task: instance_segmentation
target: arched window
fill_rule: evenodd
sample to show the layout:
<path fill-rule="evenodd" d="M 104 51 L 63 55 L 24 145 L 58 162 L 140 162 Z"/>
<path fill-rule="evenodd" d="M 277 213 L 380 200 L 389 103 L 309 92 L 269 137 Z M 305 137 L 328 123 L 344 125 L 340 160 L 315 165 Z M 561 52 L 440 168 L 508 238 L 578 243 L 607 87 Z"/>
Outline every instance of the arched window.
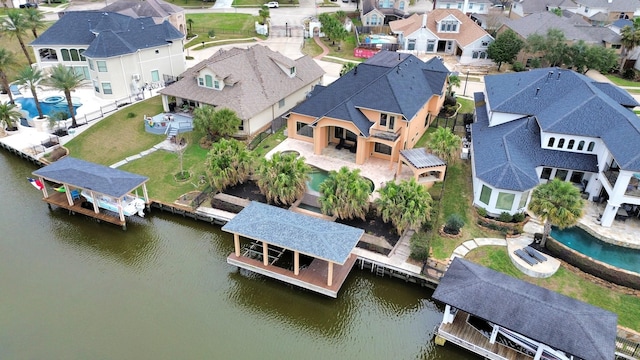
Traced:
<path fill-rule="evenodd" d="M 595 141 L 594 143 L 593 141 L 589 143 L 587 150 L 588 152 L 592 152 L 593 151 L 595 146 Z"/>
<path fill-rule="evenodd" d="M 572 138 L 568 143 L 567 149 L 573 149 L 575 142 Z"/>
<path fill-rule="evenodd" d="M 577 148 L 578 151 L 582 151 L 584 149 L 585 141 L 580 141 Z"/>
<path fill-rule="evenodd" d="M 71 61 L 71 56 L 70 58 L 69 50 L 67 49 L 61 49 L 61 53 L 62 55 L 63 61 Z"/>
<path fill-rule="evenodd" d="M 552 136 L 549 140 L 548 145 L 548 147 L 553 147 L 555 142 L 555 138 L 553 137 Z"/>
<path fill-rule="evenodd" d="M 71 60 L 74 61 L 79 61 L 80 59 L 77 49 L 70 49 Z"/>
<path fill-rule="evenodd" d="M 563 138 L 559 139 L 558 144 L 558 148 L 562 149 L 564 146 L 565 140 L 566 139 Z"/>

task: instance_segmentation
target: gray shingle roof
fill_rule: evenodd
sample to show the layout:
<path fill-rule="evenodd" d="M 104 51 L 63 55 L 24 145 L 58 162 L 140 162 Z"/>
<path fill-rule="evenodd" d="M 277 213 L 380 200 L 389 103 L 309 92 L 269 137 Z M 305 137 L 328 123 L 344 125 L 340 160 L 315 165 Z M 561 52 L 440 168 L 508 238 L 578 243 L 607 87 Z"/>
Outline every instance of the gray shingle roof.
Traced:
<path fill-rule="evenodd" d="M 324 70 L 307 55 L 293 60 L 262 45 L 254 45 L 247 49 L 235 48 L 217 51 L 212 57 L 197 64 L 184 72 L 181 79 L 161 90 L 161 94 L 194 100 L 204 104 L 229 108 L 234 111 L 241 119 L 249 119 L 302 88 L 315 82 L 323 76 Z M 219 78 L 226 78 L 224 84 L 235 83 L 220 90 L 203 88 L 197 84 L 197 78 L 199 71 L 205 67 L 211 69 Z M 290 77 L 278 64 L 289 68 L 296 66 L 296 76 Z"/>
<path fill-rule="evenodd" d="M 615 0 L 611 1 L 607 0 L 573 0 L 578 4 L 580 4 L 586 7 L 597 8 L 604 8 L 610 11 L 633 12 L 640 8 L 640 2 L 637 0 Z"/>
<path fill-rule="evenodd" d="M 60 183 L 65 183 L 78 188 L 92 190 L 96 192 L 117 198 L 120 198 L 146 182 L 149 178 L 147 177 L 97 164 L 71 157 L 66 157 L 33 172 L 34 175 L 42 177 L 50 181 Z"/>
<path fill-rule="evenodd" d="M 348 258 L 352 250 L 356 246 L 364 231 L 350 226 L 305 215 L 257 202 L 252 202 L 226 224 L 222 228 L 222 230 L 240 235 L 254 240 L 265 241 L 270 244 L 336 263 L 342 265 Z"/>
<path fill-rule="evenodd" d="M 123 13 L 124 14 L 134 14 L 136 15 L 131 17 L 146 17 L 167 18 L 172 14 L 184 11 L 184 9 L 176 5 L 160 0 L 147 0 L 143 1 L 135 0 L 118 0 L 101 9 L 102 11 Z"/>
<path fill-rule="evenodd" d="M 432 296 L 435 299 L 514 331 L 530 338 L 578 357 L 591 360 L 614 360 L 617 325 L 617 315 L 613 313 L 481 266 L 457 257 L 451 264 Z"/>
<path fill-rule="evenodd" d="M 433 154 L 427 152 L 425 148 L 416 148 L 412 149 L 401 150 L 400 154 L 416 168 L 419 169 L 431 167 L 446 165 L 446 162 L 437 156 Z"/>
<path fill-rule="evenodd" d="M 151 48 L 165 45 L 170 41 L 180 40 L 184 36 L 167 21 L 157 25 L 151 17 L 133 19 L 135 18 L 116 13 L 93 11 L 73 11 L 67 13 L 29 45 L 35 46 L 54 45 L 72 45 L 77 46 L 86 45 L 88 49 L 84 52 L 85 56 L 93 58 L 106 58 L 126 54 L 133 53 L 139 49 Z"/>
<path fill-rule="evenodd" d="M 412 55 L 387 51 L 382 51 L 377 54 L 338 79 L 321 91 L 313 93 L 311 97 L 290 111 L 292 112 L 314 117 L 317 121 L 324 117 L 355 123 L 363 136 L 368 137 L 370 128 L 372 124 L 359 109 L 371 109 L 382 112 L 402 114 L 405 120 L 412 119 L 430 97 L 434 95 L 438 96 L 442 94 L 442 90 L 449 72 L 440 59 L 433 58 L 427 62 L 423 62 L 418 58 Z"/>

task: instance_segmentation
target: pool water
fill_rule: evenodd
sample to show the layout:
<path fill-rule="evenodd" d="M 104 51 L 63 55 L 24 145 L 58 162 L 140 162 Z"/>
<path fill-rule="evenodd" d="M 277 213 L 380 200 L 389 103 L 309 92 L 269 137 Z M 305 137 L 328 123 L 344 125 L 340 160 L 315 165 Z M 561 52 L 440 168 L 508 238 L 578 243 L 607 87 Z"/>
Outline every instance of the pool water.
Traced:
<path fill-rule="evenodd" d="M 576 226 L 559 231 L 557 228 L 552 228 L 551 235 L 556 240 L 578 252 L 597 260 L 619 268 L 635 272 L 640 274 L 640 249 L 634 249 L 618 246 L 604 242 L 596 238 L 581 228 Z"/>
<path fill-rule="evenodd" d="M 66 100 L 64 97 L 60 97 L 61 101 L 57 102 L 53 102 L 53 97 L 48 97 L 47 100 L 50 101 L 46 103 L 42 101 L 40 101 L 41 108 L 44 115 L 52 116 L 56 113 L 62 111 L 68 114 L 68 109 Z M 22 104 L 22 109 L 28 112 L 30 118 L 34 118 L 38 116 L 38 114 L 34 99 L 32 98 L 20 98 L 16 98 L 15 102 Z M 77 114 L 77 109 L 82 105 L 77 98 L 72 98 L 74 113 Z"/>

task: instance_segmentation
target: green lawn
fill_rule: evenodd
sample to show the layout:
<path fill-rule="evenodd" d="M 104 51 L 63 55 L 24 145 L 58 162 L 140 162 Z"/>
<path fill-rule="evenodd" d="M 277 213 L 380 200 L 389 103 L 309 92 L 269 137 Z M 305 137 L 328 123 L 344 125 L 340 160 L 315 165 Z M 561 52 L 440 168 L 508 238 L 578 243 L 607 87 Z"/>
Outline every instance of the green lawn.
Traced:
<path fill-rule="evenodd" d="M 459 103 L 463 106 L 459 109 L 458 113 L 474 113 L 475 109 L 475 105 L 473 100 L 466 99 L 462 98 L 457 98 L 458 103 Z"/>
<path fill-rule="evenodd" d="M 531 278 L 523 274 L 512 264 L 504 247 L 484 246 L 471 251 L 466 257 L 467 259 L 522 280 L 535 284 L 613 312 L 618 314 L 618 324 L 640 332 L 640 302 L 637 297 L 625 294 L 594 283 L 562 266 L 556 274 L 546 279 Z"/>
<path fill-rule="evenodd" d="M 225 13 L 201 13 L 197 14 L 187 14 L 187 20 L 194 20 L 191 29 L 192 33 L 199 36 L 185 44 L 185 48 L 205 42 L 233 39 L 238 39 L 254 37 L 261 37 L 256 34 L 254 25 L 255 21 L 259 21 L 260 17 L 255 17 L 249 14 Z M 209 39 L 208 32 L 213 29 L 215 33 L 215 39 Z"/>
<path fill-rule="evenodd" d="M 312 38 L 308 38 L 306 39 L 305 39 L 303 44 L 302 53 L 311 57 L 319 56 L 322 52 L 322 48 L 318 45 L 316 43 L 314 39 Z"/>
<path fill-rule="evenodd" d="M 149 134 L 144 129 L 143 118 L 145 114 L 151 116 L 162 112 L 162 104 L 160 96 L 156 97 L 134 104 L 110 115 L 77 136 L 65 145 L 70 151 L 71 156 L 108 166 L 126 158 L 148 149 L 164 140 L 165 136 Z M 130 118 L 129 114 L 134 114 Z"/>
<path fill-rule="evenodd" d="M 627 80 L 622 78 L 617 75 L 611 74 L 609 74 L 605 76 L 615 84 L 619 86 L 623 86 L 640 87 L 640 82 L 638 82 Z"/>

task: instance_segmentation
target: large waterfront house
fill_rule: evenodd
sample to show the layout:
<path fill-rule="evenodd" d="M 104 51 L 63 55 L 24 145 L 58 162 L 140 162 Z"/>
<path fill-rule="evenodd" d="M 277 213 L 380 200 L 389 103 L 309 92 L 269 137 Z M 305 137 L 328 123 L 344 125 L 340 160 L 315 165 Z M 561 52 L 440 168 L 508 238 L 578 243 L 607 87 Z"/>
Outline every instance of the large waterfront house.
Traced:
<path fill-rule="evenodd" d="M 408 18 L 389 22 L 390 29 L 397 37 L 401 50 L 414 51 L 421 53 L 439 53 L 457 56 L 461 64 L 466 64 L 482 62 L 489 63 L 494 63 L 487 58 L 487 47 L 494 39 L 480 26 L 459 10 L 455 9 L 437 9 L 421 15 L 414 14 Z"/>
<path fill-rule="evenodd" d="M 170 104 L 174 103 L 179 107 L 185 106 L 194 107 L 204 105 L 232 109 L 242 121 L 237 135 L 245 137 L 253 135 L 269 127 L 272 121 L 289 111 L 293 107 L 305 99 L 315 86 L 320 85 L 325 71 L 308 56 L 303 56 L 295 60 L 289 58 L 262 45 L 254 45 L 247 49 L 235 48 L 217 51 L 214 55 L 190 68 L 180 76 L 180 80 L 161 90 L 165 112 L 172 110 Z"/>
<path fill-rule="evenodd" d="M 314 143 L 314 153 L 320 155 L 326 147 L 331 146 L 356 153 L 355 164 L 362 164 L 372 157 L 390 160 L 390 166 L 399 160 L 400 150 L 412 148 L 425 132 L 443 105 L 446 91 L 448 71 L 440 58 L 434 58 L 425 62 L 410 54 L 382 51 L 358 66 L 326 87 L 317 87 L 306 101 L 292 109 L 288 117 L 288 137 Z"/>
<path fill-rule="evenodd" d="M 640 122 L 632 110 L 639 103 L 624 90 L 609 83 L 601 83 L 570 70 L 555 68 L 544 68 L 524 72 L 485 76 L 485 92 L 474 94 L 476 106 L 475 121 L 472 125 L 472 146 L 473 204 L 497 215 L 503 212 L 514 214 L 525 210 L 530 199 L 531 191 L 538 185 L 555 178 L 571 182 L 582 191 L 584 198 L 607 203 L 601 218 L 602 226 L 610 226 L 617 215 L 624 215 L 624 206 L 640 205 Z"/>
<path fill-rule="evenodd" d="M 87 80 L 92 82 L 96 96 L 106 99 L 119 99 L 125 97 L 138 95 L 146 84 L 159 83 L 175 77 L 184 71 L 185 65 L 183 50 L 184 35 L 167 21 L 156 23 L 152 17 L 137 18 L 113 12 L 91 11 L 73 11 L 66 13 L 54 24 L 30 44 L 34 51 L 37 67 L 44 70 L 58 64 L 62 64 L 73 69 Z"/>
<path fill-rule="evenodd" d="M 186 22 L 186 16 L 183 8 L 168 2 L 161 0 L 147 0 L 143 1 L 135 0 L 118 0 L 102 8 L 101 11 L 106 12 L 115 12 L 135 18 L 152 17 L 156 23 L 160 23 L 167 21 L 186 36 L 187 31 Z"/>
<path fill-rule="evenodd" d="M 460 258 L 455 258 L 433 294 L 432 298 L 445 304 L 443 319 L 437 331 L 436 342 L 442 344 L 449 341 L 488 359 L 545 359 L 568 360 L 574 359 L 611 360 L 615 359 L 617 323 L 617 315 L 613 313 L 487 268 Z"/>

